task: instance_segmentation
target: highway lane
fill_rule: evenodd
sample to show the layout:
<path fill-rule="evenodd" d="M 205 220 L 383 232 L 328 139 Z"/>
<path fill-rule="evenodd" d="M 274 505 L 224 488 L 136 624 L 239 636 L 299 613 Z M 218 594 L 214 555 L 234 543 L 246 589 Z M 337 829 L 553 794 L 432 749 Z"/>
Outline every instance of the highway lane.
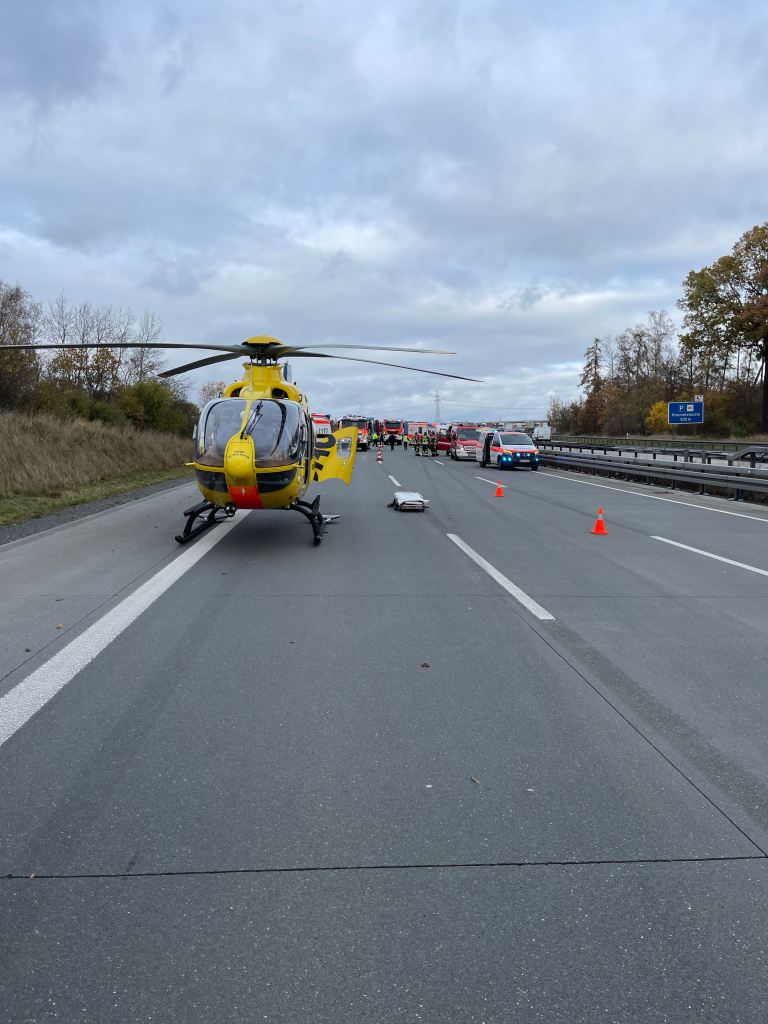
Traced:
<path fill-rule="evenodd" d="M 764 846 L 768 840 L 768 768 L 764 751 L 768 720 L 765 687 L 768 640 L 768 578 L 653 540 L 657 534 L 768 570 L 768 517 L 758 509 L 733 516 L 733 503 L 713 498 L 657 500 L 648 493 L 668 498 L 666 491 L 583 480 L 571 473 L 516 471 L 502 474 L 506 497 L 495 499 L 495 489 L 476 477 L 500 478 L 466 463 L 443 469 L 428 463 L 410 471 L 426 474 L 440 510 L 453 504 L 453 519 L 442 523 L 447 530 L 458 517 L 465 521 L 464 538 L 557 617 L 557 627 L 548 634 L 561 642 L 557 649 L 634 721 L 642 721 L 656 743 L 684 758 L 687 770 L 702 785 L 715 785 L 722 803 Z M 590 533 L 599 506 L 604 506 L 610 536 L 597 538 Z M 471 515 L 481 507 L 487 515 Z"/>
<path fill-rule="evenodd" d="M 511 492 L 502 500 L 465 465 L 439 465 L 397 451 L 380 466 L 362 454 L 352 489 L 325 489 L 324 511 L 343 513 L 318 550 L 299 516 L 254 513 L 243 520 L 0 749 L 0 874 L 5 936 L 1 1004 L 8 1020 L 508 1021 L 641 1020 L 757 1020 L 764 1004 L 765 953 L 763 821 L 740 787 L 763 784 L 750 732 L 730 749 L 707 707 L 719 690 L 721 715 L 736 733 L 748 697 L 753 718 L 766 714 L 754 686 L 724 687 L 713 670 L 694 693 L 688 680 L 655 678 L 645 653 L 635 665 L 627 649 L 652 607 L 663 605 L 653 652 L 690 624 L 693 609 L 669 564 L 684 554 L 649 539 L 649 514 L 616 504 L 609 539 L 588 536 L 590 491 L 524 473 L 504 474 Z M 90 559 L 87 522 L 58 533 L 61 576 L 44 593 L 70 589 L 102 599 L 72 626 L 74 633 L 177 555 L 167 524 L 181 495 L 164 495 L 152 508 L 158 520 L 115 521 L 116 534 L 135 527 L 137 559 L 121 547 L 120 570 L 105 578 L 106 532 Z M 446 538 L 456 533 L 556 615 L 553 623 L 538 622 Z M 720 566 L 703 559 L 710 601 L 764 601 L 766 577 L 720 578 Z M 56 537 L 43 535 L 0 552 L 23 594 L 23 565 L 42 562 Z M 386 507 L 394 489 L 388 473 L 433 499 L 426 515 L 396 513 Z M 64 640 L 53 637 L 29 665 L 19 663 L 5 678 L 9 689 Z M 718 538 L 689 524 L 678 535 L 702 546 Z M 727 753 L 735 773 L 723 780 L 711 750 Z M 697 759 L 690 731 L 707 744 L 710 761 Z M 678 509 L 664 510 L 669 531 Z"/>
<path fill-rule="evenodd" d="M 0 546 L 0 577 L 5 585 L 0 590 L 0 696 L 10 687 L 9 674 L 23 666 L 31 668 L 65 640 L 81 631 L 97 612 L 103 612 L 117 597 L 179 553 L 172 536 L 178 529 L 181 511 L 195 502 L 199 496 L 196 486 L 185 484 L 17 541 Z"/>

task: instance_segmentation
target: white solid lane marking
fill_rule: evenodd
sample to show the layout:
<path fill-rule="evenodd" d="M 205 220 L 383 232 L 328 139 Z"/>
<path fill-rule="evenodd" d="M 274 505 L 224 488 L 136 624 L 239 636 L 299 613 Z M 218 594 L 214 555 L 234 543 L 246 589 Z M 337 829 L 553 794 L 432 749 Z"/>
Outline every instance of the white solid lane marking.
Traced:
<path fill-rule="evenodd" d="M 722 556 L 659 536 L 652 535 L 652 538 L 667 544 L 728 564 L 741 568 L 748 571 L 766 576 L 768 576 L 768 571 L 754 566 Z"/>
<path fill-rule="evenodd" d="M 216 544 L 224 538 L 237 523 L 232 519 L 218 525 L 182 553 L 17 685 L 0 699 L 0 747 L 37 712 L 191 568 Z"/>
<path fill-rule="evenodd" d="M 494 580 L 536 617 L 544 621 L 556 621 L 551 614 L 505 576 L 455 534 L 447 534 L 448 538 L 454 543 Z"/>
<path fill-rule="evenodd" d="M 556 471 L 546 470 L 542 473 L 543 477 L 557 480 L 621 492 L 653 500 L 657 500 L 684 506 L 752 520 L 768 525 L 768 519 L 727 510 L 714 508 L 683 500 L 648 494 L 613 485 L 607 483 L 603 484 L 574 479 L 570 476 L 565 476 Z"/>
<path fill-rule="evenodd" d="M 400 487 L 402 486 L 398 480 L 391 475 L 388 475 L 389 478 L 395 486 Z"/>
<path fill-rule="evenodd" d="M 480 481 L 488 483 L 494 486 L 500 486 L 505 489 L 507 485 L 499 481 L 491 480 L 477 476 L 476 475 L 476 479 L 480 480 Z"/>
<path fill-rule="evenodd" d="M 442 467 L 443 463 L 442 462 L 436 459 L 433 459 L 433 463 L 436 465 L 441 465 Z"/>

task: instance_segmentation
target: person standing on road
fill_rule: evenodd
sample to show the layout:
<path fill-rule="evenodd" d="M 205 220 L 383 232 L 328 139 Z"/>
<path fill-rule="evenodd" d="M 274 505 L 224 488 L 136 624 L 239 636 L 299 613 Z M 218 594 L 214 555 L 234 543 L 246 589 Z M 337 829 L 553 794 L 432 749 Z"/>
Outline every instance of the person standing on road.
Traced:
<path fill-rule="evenodd" d="M 391 451 L 394 452 L 396 440 L 394 434 L 390 433 L 388 438 L 388 442 L 390 446 Z"/>
<path fill-rule="evenodd" d="M 409 440 L 409 436 L 407 433 L 403 433 L 403 448 L 407 453 Z"/>

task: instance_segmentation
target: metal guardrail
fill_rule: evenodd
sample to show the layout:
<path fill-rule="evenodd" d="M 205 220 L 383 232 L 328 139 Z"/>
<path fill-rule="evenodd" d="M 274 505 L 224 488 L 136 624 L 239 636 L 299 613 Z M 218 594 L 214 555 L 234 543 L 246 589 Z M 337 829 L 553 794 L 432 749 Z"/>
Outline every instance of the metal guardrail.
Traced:
<path fill-rule="evenodd" d="M 735 500 L 740 500 L 743 493 L 768 494 L 768 473 L 749 468 L 713 466 L 705 463 L 693 464 L 689 462 L 671 464 L 652 460 L 641 460 L 636 457 L 629 459 L 603 457 L 592 455 L 556 452 L 541 444 L 540 451 L 543 462 L 548 465 L 563 466 L 616 476 L 643 478 L 649 483 L 653 480 L 668 481 L 673 490 L 677 484 L 698 485 L 699 493 L 703 493 L 707 487 L 733 491 Z M 559 442 L 546 442 L 550 446 Z"/>
<path fill-rule="evenodd" d="M 680 438 L 614 437 L 608 437 L 593 435 L 554 435 L 551 441 L 598 447 L 623 445 L 626 449 L 631 446 L 650 447 L 686 448 L 691 450 L 732 451 L 737 451 L 745 448 L 745 442 L 716 441 L 708 439 L 699 441 L 689 438 Z"/>
<path fill-rule="evenodd" d="M 572 440 L 553 439 L 539 442 L 540 447 L 547 446 L 579 450 L 600 451 L 606 456 L 609 452 L 621 455 L 625 452 L 631 452 L 635 459 L 640 454 L 651 454 L 654 460 L 660 455 L 671 456 L 676 463 L 679 456 L 683 458 L 684 462 L 692 462 L 698 457 L 702 463 L 711 464 L 713 460 L 726 460 L 730 466 L 739 461 L 749 462 L 752 469 L 756 468 L 757 463 L 768 463 L 768 445 L 754 445 L 735 451 L 712 450 L 697 448 L 673 448 L 656 446 L 638 445 L 627 443 L 612 444 L 605 441 L 597 442 L 589 442 L 582 440 Z"/>

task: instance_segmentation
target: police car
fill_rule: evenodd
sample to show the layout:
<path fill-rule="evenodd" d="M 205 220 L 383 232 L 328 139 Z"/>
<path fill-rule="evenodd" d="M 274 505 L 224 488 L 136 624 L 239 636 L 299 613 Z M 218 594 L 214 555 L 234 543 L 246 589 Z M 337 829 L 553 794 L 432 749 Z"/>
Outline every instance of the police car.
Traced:
<path fill-rule="evenodd" d="M 514 468 L 518 466 L 528 466 L 533 470 L 538 470 L 540 459 L 538 450 L 529 436 L 523 432 L 511 431 L 488 431 L 478 446 L 476 457 L 480 462 L 482 467 L 494 464 L 499 470 Z"/>

